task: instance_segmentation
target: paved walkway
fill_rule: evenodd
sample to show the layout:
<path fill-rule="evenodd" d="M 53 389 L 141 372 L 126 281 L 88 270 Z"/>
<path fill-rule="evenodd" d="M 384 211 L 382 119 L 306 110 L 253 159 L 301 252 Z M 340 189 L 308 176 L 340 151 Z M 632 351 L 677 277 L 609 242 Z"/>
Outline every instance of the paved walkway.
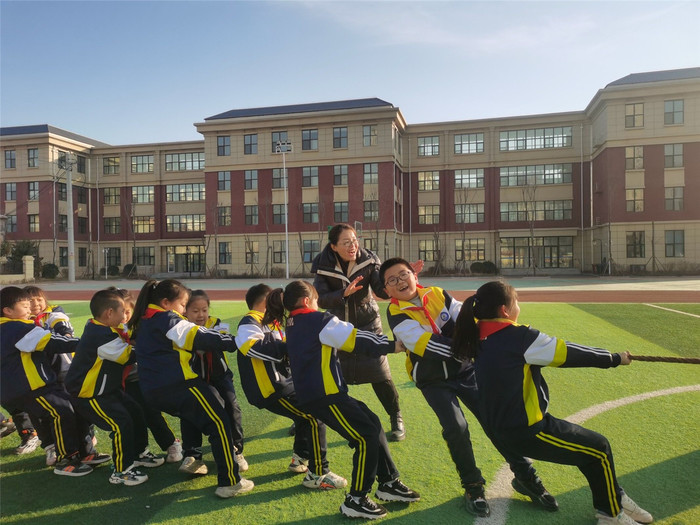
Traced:
<path fill-rule="evenodd" d="M 666 303 L 700 303 L 700 277 L 655 277 L 561 276 L 551 277 L 509 277 L 508 282 L 517 288 L 521 301 L 568 302 L 643 302 Z M 83 280 L 72 283 L 65 281 L 41 281 L 36 284 L 43 288 L 52 300 L 88 300 L 95 291 L 111 285 L 128 289 L 136 295 L 142 286 L 144 281 L 136 280 L 111 279 L 90 281 Z M 246 290 L 251 286 L 263 281 L 273 287 L 284 286 L 287 280 L 274 279 L 180 279 L 184 284 L 193 289 L 205 289 L 212 299 L 225 300 L 242 300 Z M 462 300 L 470 295 L 480 286 L 493 278 L 481 277 L 467 278 L 422 276 L 420 280 L 427 284 L 438 286 L 449 291 L 457 298 Z"/>

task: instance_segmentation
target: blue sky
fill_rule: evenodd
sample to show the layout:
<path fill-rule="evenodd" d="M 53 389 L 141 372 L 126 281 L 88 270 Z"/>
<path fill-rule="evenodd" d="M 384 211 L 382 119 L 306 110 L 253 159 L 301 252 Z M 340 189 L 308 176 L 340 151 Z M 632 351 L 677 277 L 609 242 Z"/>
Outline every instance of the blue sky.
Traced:
<path fill-rule="evenodd" d="M 399 107 L 409 124 L 583 110 L 599 88 L 630 73 L 700 66 L 700 2 L 575 1 L 543 2 L 326 1 L 238 2 L 132 1 L 44 2 L 1 0 L 0 5 L 0 125 L 49 124 L 114 145 L 201 139 L 192 123 L 231 109 L 372 97 L 384 99 Z"/>

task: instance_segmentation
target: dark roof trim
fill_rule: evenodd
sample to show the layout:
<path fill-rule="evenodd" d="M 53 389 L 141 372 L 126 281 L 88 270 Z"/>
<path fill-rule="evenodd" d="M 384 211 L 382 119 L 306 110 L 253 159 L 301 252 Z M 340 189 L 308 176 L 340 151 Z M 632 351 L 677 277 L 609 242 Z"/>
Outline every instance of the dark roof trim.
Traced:
<path fill-rule="evenodd" d="M 268 107 L 232 110 L 203 119 L 206 121 L 221 119 L 268 116 L 273 115 L 285 115 L 290 114 L 322 111 L 343 110 L 379 107 L 387 107 L 394 108 L 393 104 L 377 98 L 362 99 L 302 104 Z"/>
<path fill-rule="evenodd" d="M 4 127 L 0 128 L 0 136 L 8 136 L 34 134 L 51 133 L 57 135 L 73 140 L 95 146 L 108 146 L 110 145 L 100 141 L 74 133 L 46 124 L 41 124 L 39 125 L 35 125 L 8 127 Z"/>
<path fill-rule="evenodd" d="M 610 83 L 605 87 L 624 85 L 637 84 L 664 81 L 670 81 L 687 79 L 700 78 L 700 66 L 694 68 L 690 68 L 650 72 L 638 73 L 631 74 Z"/>

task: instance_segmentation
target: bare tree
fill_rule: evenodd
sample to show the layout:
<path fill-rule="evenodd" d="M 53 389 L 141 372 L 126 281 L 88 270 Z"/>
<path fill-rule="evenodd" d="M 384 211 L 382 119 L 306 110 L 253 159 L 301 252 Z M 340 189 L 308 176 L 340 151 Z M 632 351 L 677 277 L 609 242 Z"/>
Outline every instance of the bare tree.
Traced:
<path fill-rule="evenodd" d="M 527 221 L 528 221 L 530 235 L 529 242 L 529 264 L 532 271 L 532 275 L 535 276 L 536 274 L 537 263 L 539 259 L 534 231 L 536 218 L 536 205 L 537 183 L 533 176 L 532 180 L 528 177 L 527 183 L 522 190 L 523 199 L 525 203 Z"/>

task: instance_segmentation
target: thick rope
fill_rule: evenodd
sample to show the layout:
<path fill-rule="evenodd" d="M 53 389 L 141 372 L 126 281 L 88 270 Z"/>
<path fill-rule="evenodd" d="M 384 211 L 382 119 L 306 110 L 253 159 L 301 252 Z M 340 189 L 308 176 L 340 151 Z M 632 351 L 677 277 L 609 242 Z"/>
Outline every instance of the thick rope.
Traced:
<path fill-rule="evenodd" d="M 696 357 L 676 357 L 654 356 L 650 356 L 630 355 L 631 360 L 654 362 L 680 363 L 693 364 L 700 364 L 700 358 Z"/>

